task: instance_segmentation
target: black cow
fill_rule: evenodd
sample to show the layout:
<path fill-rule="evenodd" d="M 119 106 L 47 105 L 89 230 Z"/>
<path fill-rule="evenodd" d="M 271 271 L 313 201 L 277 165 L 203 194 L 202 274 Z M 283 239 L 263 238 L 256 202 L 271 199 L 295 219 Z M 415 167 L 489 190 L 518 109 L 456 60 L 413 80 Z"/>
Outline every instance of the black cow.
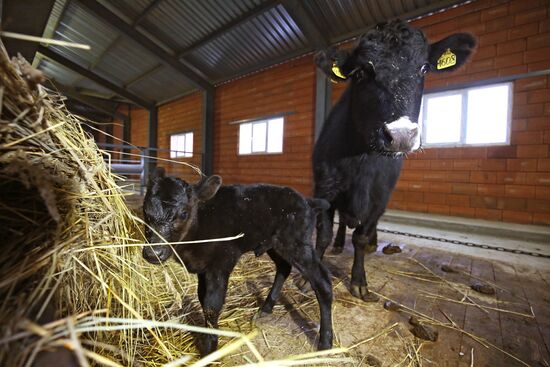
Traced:
<path fill-rule="evenodd" d="M 221 186 L 221 177 L 211 176 L 192 186 L 182 180 L 166 176 L 161 172 L 150 181 L 143 205 L 147 240 L 151 243 L 160 243 L 163 238 L 171 242 L 221 238 L 244 233 L 244 237 L 230 241 L 173 245 L 179 260 L 185 265 L 189 272 L 198 274 L 198 294 L 207 327 L 217 327 L 219 315 L 225 299 L 229 276 L 241 255 L 254 250 L 257 256 L 266 251 L 276 265 L 276 274 L 272 288 L 260 311 L 270 313 L 291 270 L 294 265 L 309 282 L 316 294 L 321 316 L 318 349 L 329 349 L 332 345 L 332 328 L 331 315 L 332 293 L 330 274 L 318 257 L 313 247 L 312 236 L 314 230 L 316 211 L 329 209 L 329 203 L 321 199 L 306 199 L 291 188 L 262 184 Z M 150 263 L 159 263 L 168 259 L 172 254 L 172 248 L 167 245 L 144 247 L 143 256 Z M 198 345 L 202 356 L 217 349 L 217 336 L 205 334 Z"/>
<path fill-rule="evenodd" d="M 428 43 L 422 31 L 413 28 L 403 21 L 396 20 L 391 22 L 380 24 L 360 37 L 355 47 L 349 51 L 332 49 L 319 53 L 316 58 L 317 65 L 334 81 L 350 80 L 349 85 L 331 112 L 314 147 L 313 164 L 315 186 L 314 197 L 327 199 L 332 205 L 328 212 L 321 214 L 317 224 L 317 250 L 321 258 L 332 238 L 334 210 L 339 210 L 340 222 L 354 229 L 352 240 L 355 252 L 351 278 L 351 294 L 366 301 L 374 301 L 378 298 L 368 291 L 364 267 L 364 257 L 367 246 L 376 249 L 377 239 L 376 225 L 384 211 L 399 176 L 404 154 L 420 149 L 421 126 L 417 124 L 424 84 L 424 75 L 428 72 L 451 72 L 464 63 L 468 58 L 476 44 L 474 37 L 465 33 L 457 33 L 433 44 Z"/>

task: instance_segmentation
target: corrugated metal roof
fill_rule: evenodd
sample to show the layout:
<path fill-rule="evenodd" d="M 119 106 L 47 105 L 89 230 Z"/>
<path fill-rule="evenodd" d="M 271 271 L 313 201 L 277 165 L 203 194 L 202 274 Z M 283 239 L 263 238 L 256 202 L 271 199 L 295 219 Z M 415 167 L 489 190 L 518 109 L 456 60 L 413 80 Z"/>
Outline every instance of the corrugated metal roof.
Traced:
<path fill-rule="evenodd" d="M 305 50 L 309 49 L 307 41 L 302 32 L 282 5 L 278 6 L 225 33 L 192 52 L 186 59 L 214 80 L 219 81 L 236 76 L 243 70 L 259 64 L 264 64 L 270 60 L 289 54 L 301 49 Z"/>
<path fill-rule="evenodd" d="M 304 18 L 296 21 L 284 6 L 283 0 L 97 0 L 137 31 L 148 37 L 164 49 L 216 84 L 313 50 L 298 24 L 304 24 Z M 57 0 L 55 4 L 45 31 L 45 36 L 92 45 L 91 51 L 51 46 L 54 51 L 115 84 L 122 86 L 142 98 L 155 101 L 163 101 L 195 90 L 192 84 L 179 72 L 165 65 L 158 55 L 149 51 L 118 31 L 74 0 Z M 445 6 L 467 2 L 467 0 L 307 0 L 298 3 L 309 16 L 309 21 L 323 33 L 323 37 L 331 44 L 356 36 L 377 23 L 395 17 L 409 18 L 424 14 Z M 48 60 L 42 60 L 39 67 L 48 75 L 68 86 L 97 90 L 102 95 L 107 91 L 95 83 L 79 77 L 75 73 Z"/>
<path fill-rule="evenodd" d="M 94 69 L 94 71 L 104 73 L 108 75 L 115 76 L 120 82 L 120 84 L 126 84 L 139 76 L 159 63 L 158 59 L 152 54 L 135 42 L 126 38 L 121 38 L 113 44 L 109 50 L 101 59 Z"/>
<path fill-rule="evenodd" d="M 149 100 L 161 102 L 186 93 L 195 90 L 195 87 L 176 71 L 169 67 L 163 67 L 153 71 L 147 78 L 144 78 L 134 83 L 128 87 L 130 91 Z"/>
<path fill-rule="evenodd" d="M 150 11 L 141 25 L 151 31 L 154 34 L 162 34 L 168 38 L 176 49 L 182 49 L 201 39 L 207 37 L 208 35 L 263 3 L 266 0 L 190 0 L 186 1 L 176 0 L 163 0 L 160 4 Z"/>

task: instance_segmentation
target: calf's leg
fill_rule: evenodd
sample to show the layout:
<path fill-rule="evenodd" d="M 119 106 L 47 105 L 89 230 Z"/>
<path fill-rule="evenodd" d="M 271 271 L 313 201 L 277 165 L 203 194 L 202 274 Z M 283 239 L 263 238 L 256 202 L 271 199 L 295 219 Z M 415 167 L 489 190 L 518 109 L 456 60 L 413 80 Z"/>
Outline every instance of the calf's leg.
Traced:
<path fill-rule="evenodd" d="M 293 259 L 289 259 L 292 263 L 310 283 L 315 293 L 319 304 L 320 312 L 320 331 L 318 345 L 318 350 L 330 349 L 332 346 L 332 341 L 333 337 L 331 309 L 332 303 L 332 284 L 329 272 L 317 256 L 311 245 L 303 243 L 299 245 L 305 250 Z"/>
<path fill-rule="evenodd" d="M 207 327 L 217 328 L 219 316 L 224 303 L 227 290 L 228 281 L 230 272 L 222 271 L 209 271 L 198 275 L 198 296 L 203 310 L 205 325 Z M 218 339 L 217 335 L 203 334 L 198 340 L 198 346 L 201 356 L 205 356 L 211 353 L 217 349 Z"/>
<path fill-rule="evenodd" d="M 334 254 L 339 254 L 343 252 L 343 248 L 345 243 L 346 227 L 341 218 L 340 220 L 336 236 L 334 240 L 332 252 Z"/>
<path fill-rule="evenodd" d="M 278 299 L 283 285 L 285 281 L 289 275 L 291 271 L 291 265 L 279 255 L 272 249 L 266 251 L 276 265 L 276 273 L 273 285 L 265 301 L 261 308 L 261 313 L 272 313 L 273 306 Z"/>
<path fill-rule="evenodd" d="M 317 228 L 316 251 L 320 259 L 322 259 L 324 255 L 326 249 L 330 244 L 333 237 L 333 227 L 334 209 L 330 208 L 329 210 L 318 213 L 316 226 Z"/>
<path fill-rule="evenodd" d="M 353 231 L 352 241 L 354 248 L 354 259 L 352 267 L 351 280 L 351 294 L 355 297 L 359 298 L 367 302 L 374 302 L 378 301 L 379 297 L 369 292 L 367 282 L 364 266 L 365 249 L 369 243 L 368 229 L 364 226 L 359 226 Z"/>

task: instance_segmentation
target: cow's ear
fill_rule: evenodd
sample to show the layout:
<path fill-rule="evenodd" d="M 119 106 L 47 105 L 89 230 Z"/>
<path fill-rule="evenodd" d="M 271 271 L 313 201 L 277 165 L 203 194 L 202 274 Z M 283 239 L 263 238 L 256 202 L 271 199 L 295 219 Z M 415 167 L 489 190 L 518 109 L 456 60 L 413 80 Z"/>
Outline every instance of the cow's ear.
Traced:
<path fill-rule="evenodd" d="M 456 33 L 430 45 L 429 52 L 428 61 L 430 65 L 430 70 L 434 72 L 450 72 L 456 70 L 467 61 L 476 45 L 476 40 L 470 33 Z"/>
<path fill-rule="evenodd" d="M 344 50 L 340 50 L 333 48 L 329 48 L 329 49 L 318 52 L 315 57 L 315 61 L 317 66 L 334 82 L 339 82 L 346 81 L 348 77 L 347 73 L 349 68 L 346 67 L 350 56 L 348 52 Z"/>
<path fill-rule="evenodd" d="M 193 187 L 197 195 L 198 199 L 202 201 L 206 201 L 214 197 L 220 187 L 222 183 L 222 178 L 217 175 L 213 175 L 203 179 Z"/>

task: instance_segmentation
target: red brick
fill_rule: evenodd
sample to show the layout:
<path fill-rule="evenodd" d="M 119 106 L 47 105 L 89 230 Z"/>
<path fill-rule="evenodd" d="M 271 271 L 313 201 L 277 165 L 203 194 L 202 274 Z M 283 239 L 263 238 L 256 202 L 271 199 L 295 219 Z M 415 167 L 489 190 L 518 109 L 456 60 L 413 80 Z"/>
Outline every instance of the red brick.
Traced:
<path fill-rule="evenodd" d="M 519 39 L 517 40 L 509 41 L 497 44 L 497 53 L 499 56 L 504 55 L 512 54 L 524 51 L 526 50 L 526 40 L 524 39 Z"/>
<path fill-rule="evenodd" d="M 530 63 L 526 66 L 528 66 L 528 72 L 540 71 L 542 70 L 544 71 L 550 69 L 550 58 L 549 60 L 545 60 L 543 61 Z"/>
<path fill-rule="evenodd" d="M 546 8 L 535 8 L 537 9 L 532 9 L 528 11 L 519 13 L 515 15 L 515 24 L 518 25 L 529 23 L 539 23 L 537 22 L 546 18 L 547 14 Z"/>
<path fill-rule="evenodd" d="M 525 184 L 526 182 L 526 178 L 527 174 L 525 173 L 513 172 L 501 172 L 497 173 L 497 183 L 502 184 Z"/>
<path fill-rule="evenodd" d="M 492 20 L 486 22 L 485 24 L 486 28 L 485 28 L 487 32 L 499 31 L 499 30 L 512 28 L 511 27 L 515 25 L 514 15 L 509 15 L 511 16 L 507 16 Z"/>
<path fill-rule="evenodd" d="M 452 183 L 452 193 L 455 194 L 460 194 L 473 195 L 477 194 L 477 185 L 472 183 Z"/>
<path fill-rule="evenodd" d="M 424 193 L 424 202 L 430 204 L 446 204 L 446 194 L 438 193 L 431 193 L 428 192 Z"/>
<path fill-rule="evenodd" d="M 516 119 L 512 120 L 512 132 L 523 131 L 527 130 L 527 119 Z"/>
<path fill-rule="evenodd" d="M 543 143 L 548 144 L 550 144 L 550 131 L 545 131 L 543 137 Z"/>
<path fill-rule="evenodd" d="M 505 190 L 505 186 L 503 185 L 491 184 L 478 184 L 477 187 L 477 191 L 478 195 L 485 196 L 504 196 Z"/>
<path fill-rule="evenodd" d="M 531 91 L 527 93 L 527 99 L 528 103 L 537 103 L 546 102 L 550 101 L 550 89 L 540 89 L 542 90 L 537 90 Z M 550 127 L 550 119 L 546 119 L 548 125 L 546 126 Z"/>
<path fill-rule="evenodd" d="M 541 61 L 546 61 L 550 59 L 550 47 L 546 47 L 544 48 L 540 48 L 526 51 L 525 54 L 525 62 L 528 63 L 535 63 Z"/>
<path fill-rule="evenodd" d="M 451 195 L 447 195 L 447 202 L 450 206 L 454 206 L 465 207 L 469 205 L 470 201 L 470 197 L 467 195 L 463 195 L 449 194 Z"/>
<path fill-rule="evenodd" d="M 503 210 L 525 210 L 527 207 L 527 200 L 522 198 L 516 198 L 507 197 L 503 198 L 498 198 L 497 201 L 497 208 Z"/>
<path fill-rule="evenodd" d="M 500 77 L 501 76 L 508 76 L 520 74 L 529 72 L 528 71 L 528 66 L 526 65 L 519 65 L 515 66 L 499 69 L 498 73 Z"/>
<path fill-rule="evenodd" d="M 476 218 L 488 220 L 498 221 L 502 220 L 502 212 L 501 210 L 491 209 L 480 208 L 476 208 L 475 210 L 475 214 Z"/>
<path fill-rule="evenodd" d="M 534 173 L 527 173 L 525 179 L 525 183 L 529 185 L 540 185 L 549 186 L 550 184 L 550 173 L 542 172 L 538 172 Z"/>
<path fill-rule="evenodd" d="M 408 182 L 408 190 L 411 191 L 419 191 L 421 192 L 428 191 L 429 184 L 428 183 L 420 182 Z"/>
<path fill-rule="evenodd" d="M 517 145 L 517 158 L 544 158 L 548 157 L 548 145 Z"/>
<path fill-rule="evenodd" d="M 518 92 L 537 89 L 546 88 L 547 84 L 547 79 L 544 75 L 540 77 L 534 77 L 519 79 L 514 82 L 514 91 Z"/>
<path fill-rule="evenodd" d="M 471 172 L 470 177 L 470 182 L 475 183 L 496 183 L 497 179 L 497 177 L 496 173 L 492 172 Z"/>
<path fill-rule="evenodd" d="M 442 148 L 437 150 L 437 158 L 440 159 L 451 159 L 460 158 L 461 154 L 461 149 L 459 148 Z"/>
<path fill-rule="evenodd" d="M 414 169 L 429 169 L 430 167 L 430 161 L 428 160 L 411 160 L 410 163 L 411 168 Z"/>
<path fill-rule="evenodd" d="M 406 210 L 416 212 L 427 212 L 428 208 L 428 205 L 424 203 L 407 203 L 406 206 Z"/>
<path fill-rule="evenodd" d="M 548 19 L 540 22 L 539 30 L 541 34 L 542 33 L 550 32 L 550 19 Z"/>
<path fill-rule="evenodd" d="M 523 144 L 527 145 L 532 144 L 542 144 L 543 140 L 543 133 L 540 131 L 530 131 L 526 132 L 515 132 L 511 137 L 511 143 L 514 144 Z"/>
<path fill-rule="evenodd" d="M 537 186 L 536 188 L 536 192 L 535 196 L 537 200 L 538 199 L 550 200 L 550 187 L 541 186 Z"/>
<path fill-rule="evenodd" d="M 453 160 L 447 160 L 441 159 L 439 160 L 432 160 L 430 166 L 431 169 L 438 170 L 449 170 L 453 168 Z"/>
<path fill-rule="evenodd" d="M 481 21 L 487 21 L 503 17 L 507 15 L 508 15 L 508 9 L 509 5 L 505 3 L 499 6 L 492 7 L 488 9 L 481 12 Z"/>
<path fill-rule="evenodd" d="M 542 213 L 534 213 L 533 218 L 533 224 L 542 225 L 550 225 L 550 214 Z"/>
<path fill-rule="evenodd" d="M 516 106 L 513 110 L 513 118 L 524 118 L 535 117 L 543 115 L 544 111 L 544 106 L 541 102 L 537 104 L 531 104 Z"/>
<path fill-rule="evenodd" d="M 540 172 L 550 172 L 550 159 L 539 159 L 538 161 L 537 170 Z"/>
<path fill-rule="evenodd" d="M 463 158 L 483 158 L 481 159 L 487 158 L 487 147 L 465 147 L 460 150 L 460 157 Z"/>
<path fill-rule="evenodd" d="M 491 58 L 487 59 L 479 60 L 477 60 L 470 63 L 466 65 L 466 67 L 469 73 L 476 73 L 480 72 L 493 70 L 495 66 L 495 59 Z"/>
<path fill-rule="evenodd" d="M 497 209 L 498 202 L 496 197 L 486 196 L 473 196 L 471 197 L 470 198 L 470 206 L 476 208 L 482 208 Z"/>
<path fill-rule="evenodd" d="M 480 35 L 478 39 L 479 47 L 483 47 L 489 45 L 493 45 L 501 42 L 507 40 L 507 36 L 508 32 L 507 30 L 500 30 L 488 33 L 487 33 L 483 35 Z"/>
<path fill-rule="evenodd" d="M 538 23 L 529 23 L 531 24 L 526 24 L 514 27 L 508 30 L 508 40 L 512 40 L 520 38 L 524 38 L 538 34 L 539 28 L 539 27 Z"/>
<path fill-rule="evenodd" d="M 525 224 L 531 224 L 533 221 L 533 214 L 530 213 L 525 211 L 519 211 L 503 210 L 502 213 L 502 220 L 506 222 L 509 222 Z"/>
<path fill-rule="evenodd" d="M 453 169 L 456 170 L 476 170 L 480 168 L 480 161 L 475 159 L 458 159 L 453 161 Z"/>
<path fill-rule="evenodd" d="M 449 215 L 449 206 L 447 205 L 432 204 L 428 204 L 428 212 L 433 214 L 444 215 Z"/>
<path fill-rule="evenodd" d="M 516 172 L 518 171 L 523 172 L 533 172 L 537 171 L 537 160 L 535 159 L 508 159 L 507 162 L 507 171 L 511 171 Z"/>
<path fill-rule="evenodd" d="M 535 191 L 535 186 L 512 185 L 505 185 L 505 196 L 510 197 L 530 198 L 534 198 L 536 190 Z"/>
<path fill-rule="evenodd" d="M 509 7 L 509 13 L 511 14 L 515 14 L 535 8 L 540 6 L 540 4 L 541 4 L 539 0 L 514 0 L 510 2 Z"/>
<path fill-rule="evenodd" d="M 480 60 L 488 58 L 492 58 L 496 56 L 497 54 L 497 47 L 494 45 L 488 45 L 490 46 L 481 47 L 476 50 L 473 57 L 477 60 Z"/>
<path fill-rule="evenodd" d="M 542 213 L 549 214 L 550 212 L 550 200 L 538 199 L 531 199 L 533 200 L 529 200 L 527 204 L 527 208 L 529 211 Z"/>
<path fill-rule="evenodd" d="M 451 183 L 437 182 L 430 182 L 429 185 L 429 192 L 438 193 L 451 193 L 452 191 L 452 185 Z"/>
<path fill-rule="evenodd" d="M 488 147 L 487 150 L 487 157 L 490 158 L 515 158 L 516 156 L 516 146 L 496 146 L 492 147 Z"/>
<path fill-rule="evenodd" d="M 527 40 L 527 48 L 528 50 L 537 49 L 541 48 L 546 47 L 550 44 L 550 30 L 546 33 L 544 33 L 529 37 Z"/>
<path fill-rule="evenodd" d="M 466 207 L 451 206 L 449 212 L 449 214 L 454 216 L 469 217 L 475 217 L 475 213 L 476 209 L 465 206 Z"/>
<path fill-rule="evenodd" d="M 506 159 L 487 159 L 480 162 L 480 166 L 481 170 L 490 171 L 505 171 L 506 169 Z"/>

